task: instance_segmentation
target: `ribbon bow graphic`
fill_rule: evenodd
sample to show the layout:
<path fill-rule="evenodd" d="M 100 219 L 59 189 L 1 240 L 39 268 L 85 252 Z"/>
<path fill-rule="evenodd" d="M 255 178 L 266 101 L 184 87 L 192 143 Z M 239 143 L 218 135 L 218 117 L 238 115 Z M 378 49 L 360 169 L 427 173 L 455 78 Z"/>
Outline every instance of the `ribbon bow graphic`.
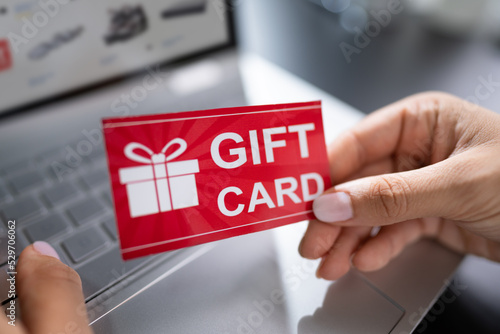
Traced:
<path fill-rule="evenodd" d="M 124 153 L 126 157 L 133 161 L 146 164 L 155 164 L 169 161 L 174 159 L 181 155 L 186 151 L 187 147 L 186 141 L 180 138 L 175 138 L 166 144 L 160 153 L 156 154 L 149 148 L 142 144 L 136 142 L 132 142 L 127 145 L 124 150 Z M 173 145 L 179 144 L 179 148 L 177 149 L 166 157 L 165 156 L 166 151 Z M 140 155 L 139 155 L 133 151 L 139 149 L 151 156 L 150 159 Z"/>
<path fill-rule="evenodd" d="M 180 138 L 175 138 L 166 144 L 159 154 L 144 145 L 136 142 L 129 143 L 125 146 L 124 153 L 127 158 L 138 163 L 146 164 L 146 166 L 127 167 L 119 169 L 119 175 L 120 183 L 126 185 L 126 189 L 130 213 L 130 217 L 135 218 L 172 210 L 176 210 L 199 205 L 195 175 L 199 170 L 198 160 L 194 159 L 174 162 L 167 162 L 178 157 L 186 151 L 187 147 L 186 141 Z M 175 150 L 166 157 L 166 152 L 174 145 L 179 145 Z M 135 153 L 139 150 L 146 153 L 148 157 Z"/>

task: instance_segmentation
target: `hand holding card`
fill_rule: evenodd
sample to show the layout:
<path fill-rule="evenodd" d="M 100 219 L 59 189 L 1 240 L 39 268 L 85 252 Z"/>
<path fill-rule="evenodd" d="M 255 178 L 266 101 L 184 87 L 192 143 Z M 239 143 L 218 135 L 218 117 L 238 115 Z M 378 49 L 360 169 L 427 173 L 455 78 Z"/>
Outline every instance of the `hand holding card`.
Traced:
<path fill-rule="evenodd" d="M 312 218 L 312 201 L 330 186 L 329 170 L 324 139 L 320 102 L 302 103 L 220 109 L 194 112 L 106 119 L 103 123 L 118 228 L 123 259 L 128 259 L 169 250 L 181 248 L 267 229 Z"/>

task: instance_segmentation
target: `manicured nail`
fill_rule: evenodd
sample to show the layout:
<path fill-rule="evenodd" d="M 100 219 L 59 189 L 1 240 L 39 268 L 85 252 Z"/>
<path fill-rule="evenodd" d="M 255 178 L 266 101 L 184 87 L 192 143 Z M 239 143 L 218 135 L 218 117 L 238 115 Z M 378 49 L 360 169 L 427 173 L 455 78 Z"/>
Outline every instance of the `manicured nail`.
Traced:
<path fill-rule="evenodd" d="M 353 218 L 353 211 L 351 201 L 349 195 L 343 192 L 336 192 L 334 193 L 330 193 L 323 195 L 313 201 L 313 210 L 315 215 L 318 220 L 329 223 L 344 221 Z"/>
<path fill-rule="evenodd" d="M 56 258 L 60 260 L 59 256 L 55 250 L 51 245 L 46 242 L 42 241 L 37 241 L 33 243 L 33 247 L 35 251 L 42 255 L 45 255 L 50 256 Z"/>

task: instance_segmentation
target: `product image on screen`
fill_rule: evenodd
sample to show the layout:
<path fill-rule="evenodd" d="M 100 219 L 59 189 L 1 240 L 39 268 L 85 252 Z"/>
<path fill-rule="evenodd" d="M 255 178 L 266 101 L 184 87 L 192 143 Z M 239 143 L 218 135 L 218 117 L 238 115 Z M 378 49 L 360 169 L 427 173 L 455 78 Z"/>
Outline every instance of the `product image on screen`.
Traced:
<path fill-rule="evenodd" d="M 160 65 L 164 66 L 188 56 L 192 56 L 228 45 L 232 41 L 230 23 L 227 18 L 224 1 L 191 0 L 137 1 L 118 0 L 96 1 L 21 1 L 10 0 L 0 3 L 0 83 L 0 106 L 0 114 L 81 92 L 146 70 L 150 67 Z"/>

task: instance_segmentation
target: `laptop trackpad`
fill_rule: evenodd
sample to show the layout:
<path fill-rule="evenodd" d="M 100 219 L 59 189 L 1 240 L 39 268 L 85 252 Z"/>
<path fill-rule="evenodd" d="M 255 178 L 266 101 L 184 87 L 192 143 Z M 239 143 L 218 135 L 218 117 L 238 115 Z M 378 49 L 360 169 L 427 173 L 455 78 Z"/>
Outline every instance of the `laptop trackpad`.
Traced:
<path fill-rule="evenodd" d="M 316 333 L 389 333 L 403 316 L 404 310 L 398 305 L 370 286 L 360 277 L 358 273 L 352 271 L 335 282 L 329 287 L 321 308 L 318 308 L 312 316 L 307 316 L 302 318 L 299 323 L 298 330 L 298 334 Z"/>

